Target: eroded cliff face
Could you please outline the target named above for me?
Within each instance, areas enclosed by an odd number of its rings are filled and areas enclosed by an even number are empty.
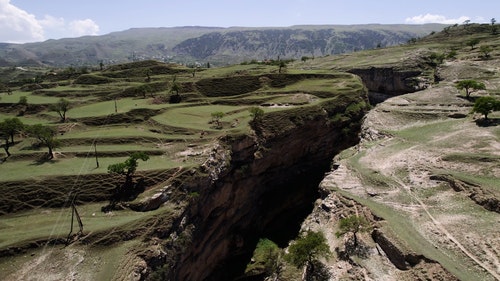
[[[370,92],[370,101],[373,103],[379,103],[390,97],[413,92],[424,90],[436,79],[424,74],[422,69],[414,70],[410,69],[404,70],[391,67],[371,67],[367,68],[352,69],[347,72],[358,75]]]
[[[211,181],[189,187],[200,194],[187,209],[177,231],[169,237],[188,237],[184,247],[178,248],[164,259],[166,263],[163,268],[168,267],[167,280],[229,280],[242,273],[259,238],[266,237],[278,242],[284,244],[297,235],[301,222],[312,210],[314,201],[319,196],[317,187],[329,165],[333,156],[340,151],[357,143],[361,120],[366,110],[366,94],[361,92],[358,96],[340,98],[335,101],[300,109],[301,112],[269,114],[254,124],[257,134],[223,138],[203,167]],[[352,104],[363,105],[356,111],[345,111]],[[166,248],[174,249],[175,239],[168,239]]]
[[[458,119],[449,117],[452,113],[466,116],[471,104],[458,97],[452,81],[446,81],[420,92],[394,97],[378,105],[365,116],[360,143],[336,156],[334,168],[325,177],[320,185],[324,195],[301,227],[305,230],[310,229],[324,233],[332,250],[336,253],[336,257],[324,262],[332,276],[331,280],[423,280],[498,280],[498,235],[494,229],[498,220],[498,195],[488,183],[479,184],[476,177],[497,179],[499,173],[497,160],[485,161],[479,157],[490,154],[493,160],[498,158],[498,127],[479,127],[469,118]],[[361,253],[354,251],[346,255],[346,246],[353,235],[338,239],[335,234],[341,219],[352,215],[363,216],[372,223],[373,231],[359,235]],[[474,155],[479,160],[455,160],[454,155]],[[412,131],[413,135],[405,135],[401,133]],[[467,179],[456,175],[469,175]],[[444,131],[441,126],[452,129]]]

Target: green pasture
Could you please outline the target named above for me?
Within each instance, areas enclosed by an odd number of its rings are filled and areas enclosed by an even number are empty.
[[[251,107],[245,106],[212,105],[199,105],[201,106],[182,107],[174,108],[152,118],[159,123],[171,126],[200,130],[217,130],[210,128],[213,126],[209,123],[212,119],[211,114],[217,112],[223,112],[224,116],[222,122],[226,121],[228,122],[235,119],[239,119],[239,124],[246,126],[249,120],[250,114],[248,110]]]
[[[448,119],[443,120],[435,121],[432,122],[424,123],[419,126],[413,126],[406,129],[395,131],[391,131],[390,133],[397,136],[409,141],[416,142],[420,143],[429,142],[435,139],[435,137],[445,133],[455,132],[457,130],[457,126],[464,120]]]
[[[37,116],[32,116],[28,115],[24,116],[17,116],[9,114],[1,113],[0,114],[0,122],[6,119],[11,118],[18,118],[24,124],[28,125],[32,125],[42,123],[44,124],[50,122],[50,121]]]
[[[128,137],[137,137],[158,138],[159,140],[164,139],[167,137],[166,135],[150,131],[150,127],[144,124],[138,125],[125,125],[90,127],[85,127],[81,129],[77,128],[67,133],[62,136],[57,137],[62,140],[67,139],[82,138],[95,139],[99,140],[101,138],[117,138],[121,137],[125,139]]]
[[[71,208],[62,208],[58,209],[37,209],[13,214],[3,215],[0,224],[0,249],[13,245],[20,244],[24,242],[50,238],[66,238],[70,230],[71,222]],[[111,214],[102,213],[101,208],[105,203],[94,203],[77,206],[78,211],[84,224],[84,229],[85,233],[94,232],[98,232],[106,230],[119,228],[135,222],[139,223],[145,216],[148,217],[160,212],[165,212],[164,209],[154,211],[146,213],[125,210]],[[75,220],[74,228],[73,228],[75,234],[78,230],[78,225]]]
[[[152,143],[137,143],[133,144],[102,145],[98,144],[97,146],[98,152],[109,152],[132,151],[149,151],[157,147]],[[64,154],[66,152],[90,152],[93,156],[94,150],[94,145],[71,145],[73,146],[62,147],[57,150]]]
[[[27,92],[15,90],[15,92],[14,90],[10,96],[5,93],[0,94],[1,100],[0,98],[0,103],[18,103],[20,98],[20,97],[25,96],[27,99],[28,104],[50,104],[55,103],[60,99],[57,97],[52,97],[32,94],[31,92]]]
[[[274,66],[262,64],[245,64],[247,65],[240,64],[232,65],[224,67],[216,68],[211,68],[203,71],[196,74],[196,77],[201,79],[205,78],[226,77],[241,75],[260,75],[267,74],[278,71],[278,66]]]
[[[123,162],[129,157],[98,157],[100,167],[96,169],[96,163],[94,155],[89,155],[89,157],[81,158],[74,157],[66,158],[61,154],[59,159],[56,152],[56,159],[45,161],[30,160],[6,161],[0,165],[1,181],[12,181],[32,179],[35,180],[45,176],[55,176],[91,174],[106,174],[108,165]],[[198,161],[195,157],[183,157],[181,160],[179,157],[163,155],[161,156],[151,156],[147,162],[139,161],[138,171],[176,168],[182,166],[187,166],[192,165]]]
[[[343,88],[347,81],[340,81],[329,79],[304,79],[302,80],[287,86],[284,88],[269,89],[269,92],[303,92],[307,93],[322,92],[328,92],[333,94],[331,95],[335,95],[336,89],[339,88]]]
[[[156,109],[172,107],[177,105],[163,104],[152,104],[152,99],[150,98],[142,99],[144,98],[124,98],[122,99],[116,99],[116,113],[115,110],[115,102],[114,100],[98,102],[81,106],[70,108],[66,114],[68,118],[74,118],[91,117],[111,115],[111,114],[128,112],[133,109],[146,108]]]

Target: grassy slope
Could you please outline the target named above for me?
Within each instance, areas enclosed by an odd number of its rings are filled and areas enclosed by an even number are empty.
[[[124,161],[127,155],[135,151],[145,151],[152,155],[148,161],[139,163],[138,172],[150,174],[152,184],[145,193],[150,196],[168,184],[170,172],[197,166],[203,162],[210,151],[212,143],[221,135],[246,133],[250,131],[248,123],[251,119],[248,108],[269,102],[263,108],[265,112],[277,112],[315,104],[321,100],[334,98],[341,93],[351,94],[354,98],[364,91],[360,81],[349,74],[332,73],[328,71],[307,71],[291,68],[286,76],[277,76],[277,66],[256,65],[238,65],[222,68],[202,69],[193,76],[189,70],[178,66],[172,66],[179,69],[175,78],[181,85],[181,96],[185,99],[180,103],[156,102],[155,97],[169,97],[168,88],[174,79],[174,74],[152,74],[150,83],[164,83],[164,89],[149,93],[145,99],[139,91],[133,96],[125,95],[129,89],[144,85],[144,71],[136,67],[132,73],[142,75],[136,77],[114,78],[113,82],[101,85],[87,85],[75,84],[76,76],[57,81],[44,82],[45,88],[34,91],[14,87],[14,95],[1,94],[0,120],[15,117],[22,108],[16,104],[20,96],[28,96],[28,104],[39,104],[44,106],[18,117],[25,124],[39,123],[59,128],[60,132],[57,137],[62,144],[56,151],[55,158],[49,161],[40,160],[46,152],[46,148],[33,146],[36,140],[16,134],[16,143],[10,149],[12,156],[0,165],[0,186],[5,183],[0,199],[5,206],[17,206],[24,204],[33,209],[0,216],[0,250],[9,247],[26,245],[32,242],[46,239],[65,238],[69,228],[70,208],[45,208],[39,192],[47,192],[60,199],[49,202],[60,206],[72,192],[78,192],[83,179],[87,190],[80,195],[82,204],[78,208],[85,225],[85,233],[90,233],[90,238],[102,235],[113,237],[115,243],[123,239],[113,235],[154,218],[157,212],[170,216],[168,206],[154,212],[140,213],[129,211],[114,212],[111,217],[101,213],[100,208],[107,203],[84,203],[94,194],[96,198],[102,198],[120,179],[106,175],[108,165]],[[218,89],[205,82],[203,90],[211,96],[202,95],[194,86],[199,80],[232,78],[258,82],[251,87],[256,91],[241,93],[239,83],[225,83],[225,96],[212,95]],[[58,123],[57,114],[47,109],[62,97],[69,100],[71,107],[67,113],[68,120],[65,124]],[[213,112],[224,112],[221,130],[210,124]],[[114,74],[130,67],[126,66],[105,70],[102,75],[121,77]],[[102,249],[105,255],[114,251],[125,251],[119,243],[114,248]],[[93,141],[97,141],[99,168],[96,168]],[[13,260],[0,260],[0,268],[17,263]],[[101,125],[85,124],[81,121],[102,119]],[[105,270],[102,274],[110,276],[118,265],[116,261],[113,268]],[[282,82],[273,87],[272,80],[290,76]],[[303,75],[323,75],[309,81],[304,79]],[[35,198],[22,202],[23,195],[36,194]],[[265,83],[253,78],[261,75],[269,76]],[[142,115],[148,110],[154,110],[152,116]],[[161,176],[162,171],[166,171],[167,176]],[[1,270],[7,274],[13,270]],[[277,103],[283,106],[269,106]],[[145,197],[141,195],[135,202]],[[133,119],[120,119],[129,116]],[[115,112],[115,97],[117,108]]]
[[[165,152],[165,156],[156,156],[146,163],[140,163],[139,170],[166,169],[182,166],[196,165],[203,157],[187,157],[193,161],[182,162],[186,157],[175,155],[180,151],[190,151],[194,147],[199,149],[182,155],[203,153],[202,147],[216,137],[227,132],[248,131],[247,123],[250,118],[246,108],[266,102],[284,104],[294,104],[297,100],[315,102],[303,96],[297,97],[297,93],[309,94],[318,99],[337,95],[338,91],[350,93],[360,90],[360,84],[349,75],[338,75],[333,79],[318,79],[302,80],[280,87],[271,87],[267,84],[253,92],[222,97],[206,97],[189,89],[183,95],[196,97],[180,104],[152,104],[152,98],[143,99],[139,96],[134,97],[118,98],[119,112],[126,113],[135,108],[162,109],[147,121],[139,124],[121,124],[97,127],[76,125],[59,138],[71,144],[60,148],[57,152],[68,153],[92,151],[92,140],[96,139],[103,144],[98,146],[100,151],[107,152],[159,149]],[[430,39],[420,44],[361,52],[347,55],[326,57],[291,64],[286,71],[290,74],[330,74],[332,69],[347,69],[353,67],[361,67],[394,65],[403,57],[411,56],[417,52],[446,52],[453,48],[459,50],[458,59],[466,59],[479,52],[468,52],[469,48],[458,41],[443,45],[438,43],[439,39]],[[51,175],[77,175],[81,173],[104,173],[108,164],[123,161],[124,156],[103,158],[101,167],[95,171],[93,159],[77,158],[61,158],[37,165],[35,160],[9,160],[0,166],[3,180],[26,179],[26,170],[30,171],[29,175],[39,177]],[[142,84],[119,79],[113,83],[102,86],[67,85],[49,89],[53,92],[64,92],[74,106],[68,113],[71,122],[78,123],[79,118],[114,115],[114,102],[103,100],[101,96],[90,91],[103,87],[113,95],[119,97],[125,87]],[[195,77],[188,73],[177,75],[178,82],[189,84],[202,79],[259,75],[277,73],[277,67],[261,65],[239,65],[222,68],[209,69],[198,72]],[[448,126],[456,120],[432,123],[418,123],[417,127],[400,130],[388,129],[404,141],[390,149],[398,149],[408,146],[408,141],[419,143],[432,139],[441,132],[453,130]],[[404,241],[412,241],[412,225],[400,217],[399,212],[377,202],[370,202],[365,199],[358,200],[371,207],[389,222],[389,226]],[[425,236],[418,236],[414,243],[410,243],[410,247],[418,251],[423,246],[425,253],[439,261],[452,272],[469,280],[470,273],[463,272],[449,259],[442,256],[453,252],[443,253],[430,248]],[[19,232],[1,231],[0,238],[4,246],[17,244],[27,240],[48,236],[51,232],[50,228],[41,228],[32,234],[14,235]],[[25,95],[35,103],[54,103],[58,98],[33,93],[16,89],[13,96],[2,95],[1,103],[17,102],[18,96]],[[376,176],[359,161],[361,154],[353,158],[353,165],[360,165],[359,171],[366,174],[366,179],[371,182],[393,185],[394,181],[388,176]],[[22,117],[23,122],[57,125],[53,113],[43,111],[38,113]],[[7,216],[0,227],[4,229],[30,228],[31,221],[17,220]],[[227,114],[223,119],[224,129],[218,130],[210,126],[211,112],[222,111]],[[12,148],[12,152],[28,154],[38,152],[30,147],[31,141],[25,140]],[[119,212],[117,224],[133,221],[136,214]],[[47,216],[46,226],[63,227],[57,216]],[[498,187],[491,178],[484,179],[468,172],[464,177],[473,177],[479,182],[489,182],[493,189]],[[89,226],[89,229],[103,230],[107,218],[98,216],[96,225]],[[152,81],[172,81],[172,75],[152,75]],[[5,112],[0,114],[0,120],[13,116],[17,112]],[[82,209],[94,212],[95,205],[87,205]],[[201,131],[209,131],[208,137],[200,138]],[[266,111],[286,110],[286,108],[266,108]],[[493,93],[498,92],[498,85],[489,87]],[[229,126],[236,118],[240,123],[234,127]],[[42,220],[33,214],[34,221]],[[65,231],[61,230],[58,234],[64,236]],[[492,81],[497,81],[498,77],[494,75]],[[399,233],[398,229],[408,229]],[[30,211],[21,214],[31,215]],[[497,46],[497,41],[490,41]],[[402,200],[409,199],[403,195]],[[91,221],[95,218],[85,218]]]
[[[457,52],[456,59],[446,59],[439,69],[442,81],[425,92],[407,95],[389,100],[369,114],[367,126],[377,131],[385,133],[388,137],[373,141],[365,140],[358,151],[351,150],[343,153],[340,160],[362,183],[361,187],[345,186],[342,180],[334,184],[332,188],[370,208],[387,222],[385,227],[390,227],[389,235],[396,237],[410,250],[436,260],[461,280],[494,280],[498,275],[498,253],[495,249],[499,237],[494,225],[498,220],[498,214],[484,209],[469,198],[470,192],[455,192],[443,183],[427,183],[430,174],[448,174],[456,179],[475,184],[483,191],[498,199],[500,195],[498,167],[498,137],[500,133],[498,126],[478,127],[471,117],[460,119],[446,119],[447,114],[454,112],[468,113],[471,103],[459,97],[460,93],[454,88],[454,81],[462,79],[476,79],[486,84],[488,90],[474,95],[498,95],[500,87],[500,76],[495,70],[499,68],[500,38],[490,33],[490,26],[458,26],[447,34],[443,33],[433,35],[413,45],[368,51],[297,63],[311,69],[320,68],[345,69],[393,66],[397,68],[414,67],[417,57],[425,57],[432,53],[446,54],[453,50]],[[490,59],[484,60],[478,46],[473,50],[466,43],[475,37],[481,41],[477,46],[487,45],[493,48]],[[495,113],[491,118],[498,120],[499,114]],[[367,191],[377,196],[367,196]]]

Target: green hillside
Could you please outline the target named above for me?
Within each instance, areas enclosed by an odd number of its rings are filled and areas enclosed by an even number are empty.
[[[149,59],[193,65],[197,63],[205,64],[209,62],[215,65],[226,65],[254,59],[260,60],[275,59],[279,56],[290,58],[299,59],[303,56],[321,56],[394,45],[405,43],[411,38],[417,38],[442,29],[445,25],[426,24],[428,25],[402,25],[304,26],[257,28],[245,27],[218,28],[212,27],[136,28],[100,36],[89,36],[46,41],[38,43],[20,44],[0,44],[0,66],[79,66],[96,67],[101,61],[107,65]]]

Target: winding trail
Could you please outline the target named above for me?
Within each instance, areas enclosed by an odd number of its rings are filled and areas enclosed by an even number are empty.
[[[410,187],[396,177],[394,177],[395,181],[415,200],[416,200],[426,214],[431,220],[435,226],[439,229],[439,231],[443,234],[459,248],[464,254],[470,258],[489,273],[497,279],[500,280],[500,275],[496,273],[494,269],[492,269],[487,265],[481,261],[474,255],[469,251],[452,235],[449,232],[439,221],[432,216],[429,211],[426,204],[422,201],[421,201],[419,197],[412,192]]]

